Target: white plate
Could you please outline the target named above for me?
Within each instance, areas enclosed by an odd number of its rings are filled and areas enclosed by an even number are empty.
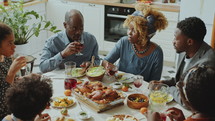
[[[75,68],[73,69],[72,69],[71,73],[72,77],[76,78],[81,77],[85,75],[85,73],[81,74],[80,75],[80,71],[82,71],[82,68]]]
[[[75,102],[75,98],[71,97],[61,96],[60,97],[56,97],[52,98],[51,106],[55,108],[66,108],[70,107],[75,104],[76,100]],[[56,101],[59,101],[64,98],[68,98],[66,99],[74,101],[70,104],[66,106],[58,106],[54,105],[55,100]],[[65,101],[62,101],[63,104]]]
[[[123,77],[118,80],[118,81],[122,83],[133,83],[134,81],[134,76],[135,75],[131,74],[126,73],[126,74],[122,76]]]
[[[173,96],[170,94],[168,94],[167,101],[167,103],[171,102],[173,100]]]
[[[119,89],[122,88],[123,84],[120,82],[114,82],[110,84],[111,87],[115,89]]]

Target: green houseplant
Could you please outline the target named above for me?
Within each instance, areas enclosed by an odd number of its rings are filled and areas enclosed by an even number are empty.
[[[32,10],[33,11],[30,11],[24,10],[23,1],[19,1],[21,2],[13,3],[9,3],[9,6],[6,6],[0,5],[0,22],[2,22],[8,25],[13,29],[15,37],[15,42],[13,42],[17,45],[20,45],[28,43],[28,40],[33,36],[34,36],[38,37],[41,31],[46,30],[54,33],[58,32],[57,27],[53,25],[50,21],[45,20],[43,16],[40,15],[36,12]],[[29,24],[28,21],[33,19],[37,19],[35,20],[38,21],[32,24]]]

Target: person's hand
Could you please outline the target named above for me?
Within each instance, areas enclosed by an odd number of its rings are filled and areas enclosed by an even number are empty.
[[[26,66],[27,62],[27,58],[26,60],[25,56],[20,56],[16,58],[15,58],[12,63],[9,69],[8,74],[11,75],[15,75],[22,67]]]
[[[147,121],[163,121],[163,120],[158,112],[147,112],[146,117],[147,117]]]
[[[107,69],[107,74],[110,76],[114,75],[118,70],[118,69],[115,65],[111,63],[107,63],[105,66],[106,71]]]
[[[164,82],[162,80],[158,81],[157,80],[153,80],[149,82],[148,89],[152,89],[150,88],[155,84],[162,84]]]
[[[111,63],[107,62],[104,67],[106,68],[104,69],[108,69],[107,70],[115,67],[115,65]]]
[[[67,46],[61,53],[62,57],[64,58],[73,54],[75,54],[79,52],[84,48],[80,46],[79,47],[80,43],[75,41],[76,42],[73,42],[67,45]]]
[[[51,118],[48,113],[44,113],[44,114],[37,115],[34,121],[46,121],[51,120]]]
[[[172,121],[176,120],[177,121],[184,121],[185,119],[185,117],[183,113],[180,109],[173,107],[171,109],[170,107],[167,111],[167,115],[170,119]]]
[[[88,62],[84,62],[79,66],[83,68],[88,68],[91,64],[91,62],[87,61]]]

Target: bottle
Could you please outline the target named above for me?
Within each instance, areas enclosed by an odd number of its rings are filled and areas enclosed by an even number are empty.
[[[177,1],[175,0],[170,0],[170,3],[175,3]]]
[[[168,3],[168,0],[162,0],[162,3]]]
[[[8,6],[8,0],[3,0],[3,2],[4,6]]]

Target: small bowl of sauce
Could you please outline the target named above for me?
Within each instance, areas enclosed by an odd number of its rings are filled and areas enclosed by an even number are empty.
[[[91,116],[88,112],[84,111],[80,111],[78,114],[80,119],[84,120],[87,119],[91,118]]]

